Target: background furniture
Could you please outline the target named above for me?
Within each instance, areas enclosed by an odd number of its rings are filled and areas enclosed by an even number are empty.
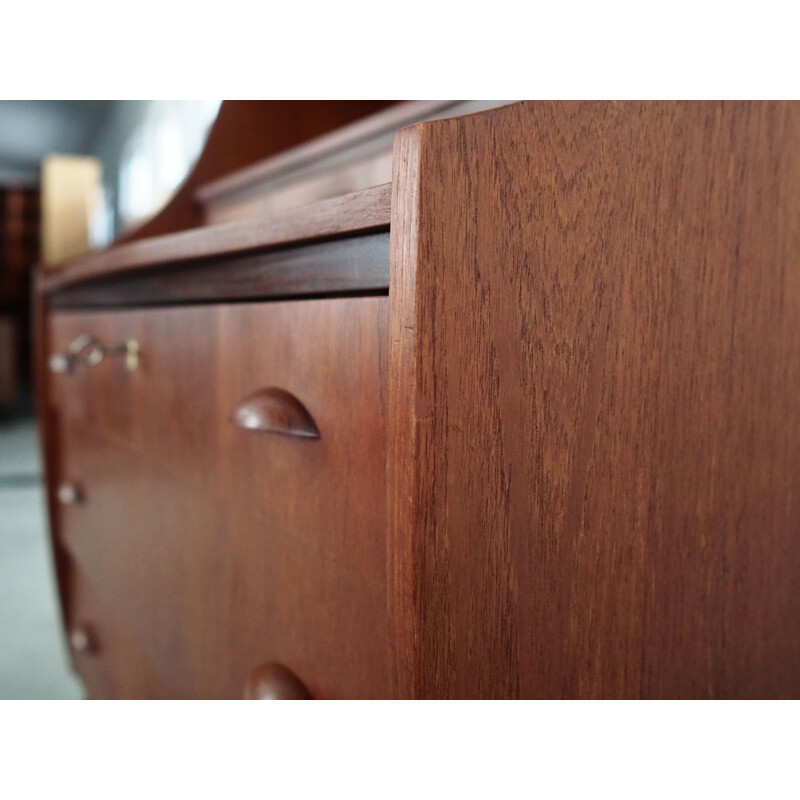
[[[83,255],[91,250],[91,235],[92,217],[101,198],[102,165],[98,159],[88,156],[62,155],[49,155],[42,161],[41,180],[42,231],[42,258],[44,266],[52,266],[71,258]]]
[[[208,217],[227,222],[128,243],[37,276],[40,397],[53,536],[66,627],[78,669],[92,697],[482,697],[797,697],[800,692],[800,415],[799,265],[800,105],[783,103],[530,103],[462,115],[459,105],[398,107],[196,193]],[[393,140],[391,183],[364,189],[387,164],[386,141]],[[440,114],[453,117],[414,124],[384,139],[387,128]]]
[[[13,408],[17,404],[21,385],[29,379],[30,347],[29,337],[30,323],[30,296],[31,270],[39,255],[40,230],[39,193],[37,189],[17,186],[0,187],[0,410]]]

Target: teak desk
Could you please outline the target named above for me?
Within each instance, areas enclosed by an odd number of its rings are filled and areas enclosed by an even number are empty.
[[[525,102],[464,115],[465,106],[394,108],[200,192],[210,224],[198,229],[124,244],[37,276],[40,400],[55,556],[65,622],[76,666],[91,697],[540,698],[766,698],[800,697],[800,104],[770,102]],[[414,116],[457,115],[409,125]]]

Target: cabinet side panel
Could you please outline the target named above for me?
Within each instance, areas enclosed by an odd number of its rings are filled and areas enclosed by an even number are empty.
[[[800,418],[796,401],[800,393],[800,105],[787,103],[558,103],[523,103],[487,113],[428,124],[402,135],[415,140],[416,180],[395,185],[390,302],[392,346],[389,455],[411,463],[389,465],[394,608],[398,670],[412,676],[401,689],[421,697],[795,697],[800,695]],[[401,204],[413,190],[412,212]]]

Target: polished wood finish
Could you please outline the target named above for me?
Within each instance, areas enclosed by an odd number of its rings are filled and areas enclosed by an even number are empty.
[[[394,694],[409,697],[564,698],[763,698],[800,696],[800,369],[800,156],[800,105],[785,103],[526,103],[479,115],[420,126],[400,133],[395,152],[390,303],[389,457],[390,585],[396,666]]]
[[[201,259],[217,258],[301,242],[305,240],[386,229],[389,223],[391,187],[386,185],[318,203],[301,210],[289,210],[282,214],[276,214],[265,220],[239,222],[199,229],[130,243],[66,264],[56,272],[42,276],[40,290],[51,293],[66,286],[96,279],[105,279],[122,272],[141,272],[168,264],[189,264]]]
[[[201,226],[207,222],[203,210],[194,197],[201,186],[290,148],[394,105],[396,101],[376,100],[354,101],[223,101],[199,159],[172,199],[158,214],[123,237],[122,241],[143,240]]]
[[[409,125],[434,119],[471,113],[504,104],[504,101],[417,101],[397,104],[385,110],[280,153],[199,188],[196,194],[197,201],[204,208],[206,224],[215,224],[242,218],[267,215],[385,183],[391,180],[393,137],[398,130]]]
[[[69,267],[60,282],[38,280],[36,317],[49,502],[66,631],[88,625],[98,638],[95,652],[72,652],[91,696],[241,697],[287,693],[274,664],[296,676],[314,698],[774,698],[800,696],[800,334],[800,153],[800,105],[781,103],[545,103],[516,104],[480,114],[419,124],[397,135],[392,187],[247,223],[250,228],[213,227],[188,239],[145,242]],[[382,237],[391,221],[389,285],[344,297],[319,282],[304,296],[253,301],[255,258],[303,283],[305,264],[333,262],[367,230]],[[131,373],[120,358],[72,372],[46,373],[46,359],[86,332],[104,343],[139,342],[139,367]],[[159,295],[147,282],[185,268],[167,306],[133,307]],[[57,487],[65,481],[81,487],[81,503],[58,505]],[[213,292],[193,294],[190,278],[217,269]],[[123,276],[131,290],[125,306],[100,307],[113,289],[120,304]],[[263,435],[252,427],[277,427],[320,436]],[[75,288],[81,309],[57,308]]]
[[[85,687],[88,699],[169,699],[174,695],[160,680],[153,667],[132,639],[126,628],[113,613],[99,601],[86,574],[72,568],[71,597],[72,609],[70,616],[71,631],[78,633],[77,641],[70,640],[71,655]]]
[[[103,308],[200,302],[286,298],[359,293],[387,293],[389,281],[389,231],[267,250],[255,254],[247,253],[186,263],[171,264],[157,269],[135,270],[66,286],[55,293],[50,303],[52,308]]]
[[[233,196],[239,198],[286,175],[294,177],[302,173],[310,166],[344,152],[356,157],[359,152],[363,152],[365,143],[380,136],[383,145],[388,134],[389,145],[397,130],[453,108],[459,101],[424,101],[399,103],[382,111],[285,150],[242,169],[234,171],[216,180],[199,187],[195,195],[198,202],[206,206]]]
[[[230,417],[231,422],[240,428],[256,432],[276,433],[314,439],[320,438],[320,432],[315,422],[301,401],[289,392],[275,387],[270,387],[251,394],[236,405]]]
[[[141,369],[130,373],[118,361],[105,361],[92,369],[51,375],[50,403],[59,409],[60,476],[85,486],[85,502],[59,509],[59,540],[173,697],[240,697],[249,673],[262,662],[278,662],[301,675],[315,697],[381,697],[389,694],[389,651],[385,609],[385,453],[381,377],[385,370],[386,297],[358,298],[126,311],[51,314],[51,346],[60,350],[82,332],[110,342],[135,337],[141,346]],[[230,424],[230,413],[244,398],[265,387],[278,387],[300,399],[322,433],[320,439],[262,435]]]

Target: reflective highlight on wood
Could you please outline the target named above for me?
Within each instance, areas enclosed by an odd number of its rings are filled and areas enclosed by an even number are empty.
[[[257,392],[241,401],[235,408],[231,415],[231,422],[241,428],[247,430],[282,434],[304,438],[320,439],[320,433],[315,422],[306,408],[294,395],[282,389],[271,387]]]

